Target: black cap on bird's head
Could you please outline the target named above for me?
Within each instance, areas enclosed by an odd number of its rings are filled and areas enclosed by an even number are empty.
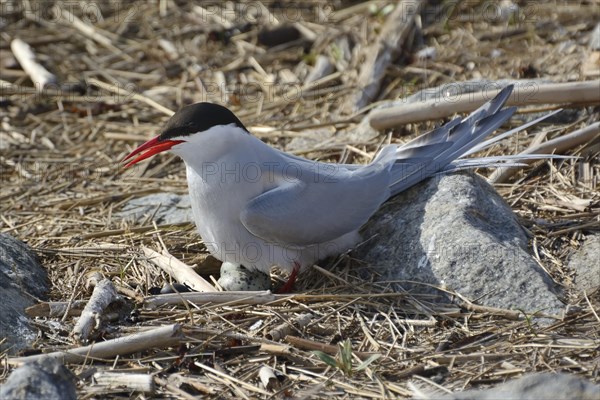
[[[204,102],[189,105],[184,107],[175,113],[168,121],[161,131],[159,136],[160,140],[167,140],[176,137],[188,136],[196,133],[205,131],[215,126],[233,124],[246,131],[247,130],[239,119],[226,107],[216,104]]]
[[[206,131],[215,126],[222,126],[233,125],[241,129],[246,132],[249,132],[242,123],[230,110],[223,106],[217,104],[204,102],[189,105],[182,108],[174,114],[168,121],[157,137],[150,140],[140,146],[122,160],[126,161],[138,154],[136,158],[126,164],[125,167],[131,166],[151,156],[170,149],[175,145],[184,142],[181,138]]]

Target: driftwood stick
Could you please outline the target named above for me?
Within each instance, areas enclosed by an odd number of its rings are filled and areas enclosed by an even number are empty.
[[[269,291],[229,291],[225,292],[201,293],[195,292],[177,293],[152,296],[147,297],[144,302],[145,306],[149,308],[154,308],[163,305],[169,305],[180,304],[186,301],[196,304],[204,304],[208,303],[215,304],[266,304],[282,298],[286,298],[290,296],[273,294]]]
[[[104,279],[96,283],[92,296],[82,312],[80,317],[74,327],[71,336],[78,342],[82,342],[87,340],[94,327],[98,327],[100,324],[100,319],[108,305],[117,299],[118,295],[113,283],[108,279]]]
[[[71,303],[67,302],[47,302],[36,304],[25,309],[26,314],[31,317],[62,317],[66,311],[68,316],[77,316],[81,315],[81,312],[88,301],[82,300],[76,300]]]
[[[261,382],[264,388],[268,390],[278,390],[280,387],[280,383],[275,374],[272,368],[264,364],[259,370],[258,374]]]
[[[459,303],[461,307],[468,311],[491,314],[492,315],[498,315],[510,320],[519,320],[523,318],[523,312],[510,310],[494,307],[484,306],[475,304],[469,301],[465,298],[463,302]]]
[[[120,373],[100,371],[93,375],[93,379],[94,383],[91,388],[93,392],[97,391],[110,393],[116,391],[136,392],[153,393],[155,389],[155,386],[152,375],[146,374]]]
[[[114,339],[85,346],[66,351],[61,351],[24,357],[12,358],[8,360],[9,364],[16,365],[36,361],[44,357],[52,357],[62,359],[64,363],[80,363],[85,362],[90,358],[112,358],[118,355],[123,355],[155,348],[160,348],[173,346],[179,343],[183,338],[181,325],[177,324],[173,324]]]
[[[178,282],[185,285],[198,292],[216,292],[217,290],[208,282],[197,274],[191,267],[180,261],[166,251],[161,254],[145,246],[141,248],[148,260],[166,272]]]
[[[164,50],[169,60],[176,60],[180,57],[177,49],[175,45],[170,41],[166,39],[162,38],[161,37],[158,41],[159,46]]]
[[[568,150],[572,149],[589,141],[596,137],[600,134],[600,122],[596,122],[586,127],[570,133],[533,146],[520,153],[521,155],[540,154],[562,154]],[[488,177],[488,182],[493,183],[501,183],[506,181],[520,169],[518,168],[512,168],[498,168]],[[523,159],[518,162],[528,164],[537,161],[534,159]]]
[[[473,93],[465,93],[454,96],[449,96],[427,101],[373,110],[368,116],[370,124],[374,129],[380,130],[394,127],[413,122],[418,122],[430,120],[437,120],[458,113],[470,112],[491,99],[500,91],[501,87],[491,84],[489,90]],[[507,105],[523,106],[528,105],[573,103],[574,104],[589,104],[600,103],[600,80],[592,81],[545,84],[536,85],[528,84],[520,86],[516,84],[515,89],[508,100]]]
[[[124,296],[128,297],[132,299],[136,302],[138,303],[142,303],[144,301],[144,297],[139,293],[133,290],[123,286],[120,285],[116,287],[118,293]]]
[[[92,25],[86,23],[63,7],[58,8],[60,15],[61,19],[65,22],[71,25],[80,32],[91,39],[117,53],[122,53],[119,49],[113,45],[112,40],[108,37],[102,34]]]
[[[41,92],[47,84],[55,84],[57,81],[56,76],[50,72],[40,64],[37,62],[35,53],[29,45],[19,38],[14,38],[11,43],[11,49],[13,54],[23,69],[30,78],[33,83],[36,90]]]
[[[270,395],[270,393],[256,386],[227,374],[226,373],[215,369],[211,367],[200,362],[197,361],[193,364],[203,369],[209,373],[225,379],[229,383],[238,385],[248,390],[265,395]]]
[[[327,344],[291,335],[287,335],[283,340],[294,347],[299,349],[312,351],[316,350],[325,352],[332,355],[336,355],[339,351],[339,347],[334,345]]]
[[[406,51],[410,44],[408,40],[415,26],[415,19],[426,0],[404,0],[397,3],[394,10],[387,19],[375,42],[366,49],[366,57],[365,62],[361,64],[357,84],[358,92],[350,97],[347,105],[348,111],[353,112],[373,102],[379,91],[381,83],[391,63],[396,60],[402,51]]]
[[[228,291],[224,292],[202,293],[192,292],[168,294],[145,297],[144,305],[149,308],[154,308],[163,305],[171,305],[182,304],[187,301],[197,304],[204,304],[208,303],[217,304],[224,304],[228,303],[240,305],[266,304],[273,302],[283,302],[289,300],[307,303],[317,302],[326,300],[339,301],[346,301],[354,299],[364,299],[405,297],[406,295],[402,293],[387,293],[359,294],[295,294],[291,295],[283,294],[274,294],[269,291]]]
[[[157,228],[161,230],[164,229],[166,230],[175,228],[180,226],[185,227],[191,224],[188,222],[181,222],[173,224],[153,225],[149,225],[134,227],[129,227],[125,229],[114,229],[87,233],[80,236],[82,240],[107,237],[133,233],[144,233],[150,231],[156,230]]]
[[[179,374],[171,374],[164,380],[160,378],[156,378],[158,383],[164,385],[169,385],[178,388],[184,384],[188,385],[201,392],[207,394],[213,394],[217,392],[217,389],[210,387],[199,382],[197,378],[198,377],[186,376]],[[190,397],[194,399],[198,398],[194,396]],[[188,394],[182,391],[183,393]]]
[[[133,92],[124,87],[113,85],[91,77],[86,79],[88,84],[96,86],[101,89],[106,90],[110,92],[118,95],[125,99],[132,99],[140,101],[152,107],[168,116],[172,116],[175,112],[168,108],[158,103],[152,99],[135,92]]]
[[[437,363],[445,365],[452,363],[453,364],[461,364],[467,362],[473,361],[484,362],[492,362],[502,360],[506,358],[512,358],[518,355],[520,353],[480,353],[463,354],[451,355],[446,355],[442,356],[434,355],[427,357]]]
[[[177,399],[192,400],[198,399],[197,397],[190,394],[186,391],[180,388],[181,383],[177,382],[172,382],[169,378],[169,380],[161,378],[157,374],[154,378],[157,385],[160,385],[161,389],[168,390],[172,394],[178,395]],[[178,384],[180,386],[175,386]]]
[[[280,344],[262,343],[260,349],[261,352],[269,353],[271,354],[283,356],[288,356],[292,354],[292,346]]]
[[[277,326],[267,333],[265,337],[270,340],[278,341],[290,334],[295,328],[299,330],[303,330],[310,322],[314,316],[313,314],[309,313],[305,313],[298,316],[293,320],[289,322],[285,322]]]
[[[339,351],[339,346],[332,345],[319,342],[295,336],[288,335],[283,339],[288,343],[294,347],[299,349],[312,351],[316,350],[325,352],[332,355],[336,355]],[[376,353],[364,352],[352,352],[363,360],[367,358]]]

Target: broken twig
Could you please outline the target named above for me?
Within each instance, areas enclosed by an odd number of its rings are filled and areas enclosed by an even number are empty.
[[[37,61],[36,56],[31,47],[21,39],[15,38],[11,43],[11,49],[15,57],[23,69],[28,75],[33,83],[37,91],[41,91],[49,84],[53,84],[57,82],[56,76],[50,72]]]
[[[183,338],[181,324],[173,324],[148,330],[130,335],[65,351],[59,351],[45,354],[41,354],[25,357],[20,357],[9,359],[9,364],[16,365],[36,361],[44,357],[53,357],[62,359],[66,363],[80,363],[93,358],[110,358],[120,355],[129,354],[153,348],[160,348],[172,346],[178,344]]]
[[[368,116],[370,124],[374,129],[381,130],[394,127],[413,122],[436,120],[447,117],[455,113],[471,112],[495,96],[501,89],[496,85],[492,85],[493,90],[486,90],[475,93],[465,93],[452,96],[445,96],[432,100],[373,110]],[[593,81],[517,86],[511,95],[506,104],[518,106],[541,104],[554,104],[577,103],[587,104],[600,103],[600,81]]]
[[[92,330],[100,325],[100,319],[108,305],[118,298],[117,292],[112,282],[108,279],[104,279],[96,283],[92,296],[82,312],[80,317],[74,327],[71,335],[76,341],[81,343],[87,340]]]
[[[366,49],[366,61],[361,64],[357,83],[358,91],[354,96],[350,96],[347,104],[349,111],[353,112],[373,102],[377,95],[388,68],[391,64],[410,44],[408,40],[415,25],[415,19],[425,1],[421,0],[406,0],[397,3],[395,9],[390,15],[374,43]]]
[[[198,292],[216,292],[217,290],[208,282],[196,273],[191,267],[180,261],[166,251],[161,254],[147,247],[141,247],[148,260],[166,272],[178,282],[185,285]]]
[[[520,153],[520,155],[541,154],[562,154],[573,148],[586,143],[592,140],[600,134],[600,122],[596,122],[586,127],[570,133],[533,146]],[[488,182],[493,183],[501,183],[505,182],[521,168],[512,168],[498,168],[488,177]],[[536,161],[535,159],[522,159],[518,163],[532,163]]]

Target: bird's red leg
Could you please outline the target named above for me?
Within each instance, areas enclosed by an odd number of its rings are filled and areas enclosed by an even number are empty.
[[[279,294],[283,294],[290,293],[293,289],[295,283],[297,279],[298,274],[300,270],[300,265],[299,263],[295,261],[294,264],[292,271],[288,279],[284,285],[280,288],[278,289],[276,293]]]

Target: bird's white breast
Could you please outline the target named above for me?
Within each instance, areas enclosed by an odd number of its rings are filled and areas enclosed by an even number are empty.
[[[278,163],[287,163],[280,156],[278,152],[251,135],[240,134],[230,131],[205,132],[193,148],[195,153],[190,154],[190,145],[181,155],[186,164],[187,177],[193,213],[197,228],[209,251],[219,260],[241,264],[250,269],[257,269],[268,272],[273,265],[290,272],[296,262],[305,267],[326,256],[331,255],[326,249],[348,248],[357,242],[359,236],[355,231],[338,239],[335,246],[286,247],[265,241],[249,232],[240,220],[240,216],[250,200],[275,187],[281,182],[274,165]]]

